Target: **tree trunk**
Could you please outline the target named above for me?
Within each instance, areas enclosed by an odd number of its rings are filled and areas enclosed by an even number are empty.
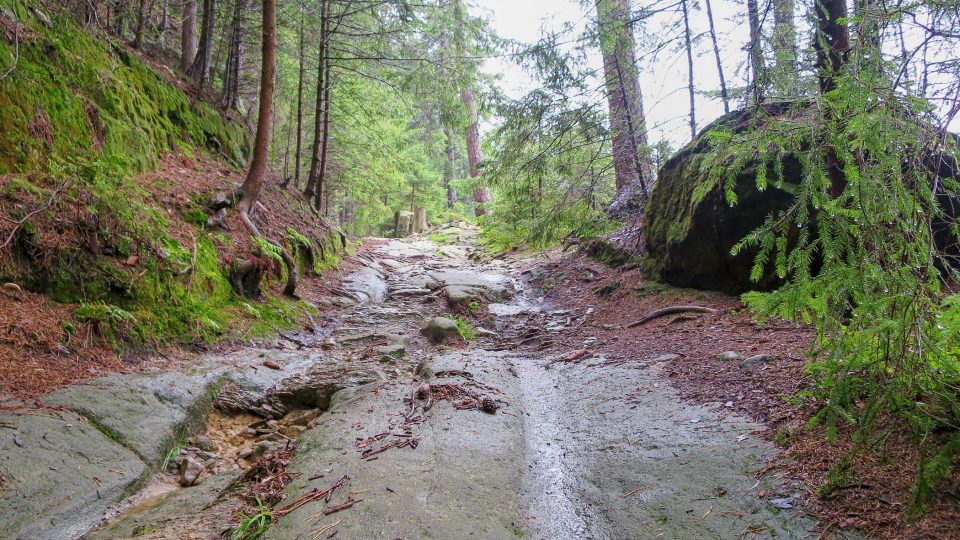
[[[715,28],[714,19],[710,0],[705,0],[707,15],[709,26],[709,32],[714,52],[719,78],[721,94],[725,113],[730,113],[729,97],[724,74],[720,50],[718,43],[717,34]]]
[[[840,21],[848,16],[847,2],[843,0],[818,0],[815,6],[817,26],[817,38],[815,43],[816,57],[816,65],[821,93],[826,93],[836,88],[836,76],[845,62],[850,48],[850,38],[848,26]]]
[[[319,174],[322,149],[324,93],[325,83],[325,66],[324,49],[322,42],[319,51],[319,57],[317,75],[317,83],[314,124],[314,136],[311,151],[311,165],[304,191],[304,196],[308,204],[314,196]],[[325,5],[321,5],[321,41],[326,34],[326,29],[329,21],[326,15]]]
[[[185,73],[189,71],[194,61],[197,51],[196,19],[197,15],[197,7],[196,0],[183,0],[183,18],[181,32],[182,47],[181,52],[181,68]]]
[[[422,233],[428,229],[427,214],[427,210],[424,208],[418,208],[420,207],[414,209],[414,224],[413,229],[414,233]]]
[[[688,84],[690,108],[689,117],[689,121],[691,132],[691,139],[695,138],[697,133],[695,94],[694,69],[692,43],[692,39],[689,22],[689,4],[687,0],[681,0],[683,16],[685,43],[688,67]]]
[[[139,11],[137,20],[137,24],[134,41],[132,45],[134,49],[141,49],[143,42],[143,37],[146,25],[146,22],[149,17],[148,0],[140,0],[139,5]]]
[[[124,38],[126,22],[128,11],[126,3],[124,0],[114,0],[113,2],[114,32],[116,36],[122,40]]]
[[[164,37],[165,32],[169,29],[169,0],[163,0],[161,18],[160,24],[158,28],[161,38],[162,42]]]
[[[239,90],[239,81],[241,72],[244,40],[244,13],[247,9],[246,0],[235,0],[235,7],[232,19],[228,47],[228,53],[223,75],[223,89],[221,99],[221,106],[226,109],[238,110]]]
[[[261,193],[267,174],[267,163],[270,148],[271,128],[273,117],[273,98],[275,83],[276,55],[276,37],[275,0],[263,0],[263,34],[261,82],[256,136],[250,168],[241,189],[242,197],[239,207],[242,214],[250,214]]]
[[[305,71],[304,52],[305,47],[304,26],[303,16],[301,14],[299,34],[299,52],[298,63],[299,67],[298,78],[297,112],[296,127],[296,143],[294,171],[294,186],[298,188],[300,183],[302,143],[303,96]]]
[[[753,88],[754,104],[758,105],[764,102],[767,81],[766,80],[766,71],[763,58],[762,43],[762,39],[758,4],[757,0],[748,0],[748,19],[750,35],[750,40],[748,46],[752,71],[752,84]]]
[[[444,169],[444,186],[446,190],[447,198],[447,208],[452,209],[457,201],[457,194],[456,190],[451,184],[455,174],[455,156],[454,135],[453,131],[449,126],[445,126],[444,130],[446,138],[446,159]]]
[[[315,189],[315,207],[321,212],[324,199],[326,170],[329,145],[329,118],[331,106],[331,90],[332,84],[330,62],[330,27],[329,23],[331,6],[330,0],[324,0],[327,24],[322,30],[322,56],[324,60],[324,72],[323,117],[322,121],[323,127],[320,162]],[[329,192],[326,196],[326,209],[329,213]]]
[[[276,0],[263,0],[262,61],[260,94],[257,127],[253,155],[248,173],[241,189],[242,196],[238,209],[242,221],[252,236],[263,238],[253,221],[253,211],[264,186],[267,174],[267,161],[269,157],[273,111],[273,97],[275,85],[277,40],[276,23]],[[298,280],[296,263],[286,248],[276,241],[265,239],[280,250],[282,259],[288,270],[288,277],[284,292],[287,296],[294,296]]]
[[[794,11],[794,0],[773,0],[774,29],[772,38],[775,64],[773,79],[774,88],[781,97],[790,97],[799,94],[799,77],[798,54],[796,40],[796,31]]]
[[[288,119],[287,126],[286,140],[283,163],[283,180],[280,186],[285,188],[288,184],[290,180],[289,169],[289,159],[292,135],[293,127],[293,122]]]
[[[482,159],[478,126],[479,121],[477,107],[472,88],[468,86],[461,90],[461,99],[467,110],[469,120],[469,124],[466,130],[466,141],[470,178],[479,178],[478,164]],[[473,191],[474,199],[474,211],[476,216],[481,216],[486,214],[484,203],[488,202],[490,198],[488,187],[475,186]]]
[[[206,85],[209,76],[210,66],[213,52],[215,33],[216,5],[216,0],[203,0],[203,12],[201,30],[198,50],[193,63],[188,71],[188,75],[201,87]]]
[[[653,181],[652,166],[649,158],[646,122],[643,110],[642,94],[639,83],[631,18],[628,0],[596,0],[600,35],[600,45],[603,61],[611,130],[613,137],[613,156],[617,191],[639,187],[641,200],[645,201]]]
[[[849,29],[843,21],[848,15],[846,0],[819,0],[815,6],[817,34],[815,44],[818,76],[821,95],[837,89],[836,79],[838,74],[846,61],[850,46]],[[833,146],[828,143],[825,149],[825,164],[831,184],[830,195],[838,198],[845,188],[847,182],[843,170],[843,166]],[[835,120],[831,107],[826,107],[827,121]]]

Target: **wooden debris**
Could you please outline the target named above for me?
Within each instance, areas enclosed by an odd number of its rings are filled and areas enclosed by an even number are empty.
[[[329,515],[335,513],[348,509],[352,507],[357,503],[363,501],[363,499],[355,500],[349,495],[347,499],[344,503],[328,507],[324,512],[325,515]]]
[[[591,354],[590,350],[582,349],[580,350],[574,351],[567,354],[562,358],[564,361],[573,362],[580,360],[590,355]]]
[[[692,312],[701,313],[715,313],[716,309],[700,306],[672,306],[651,312],[640,319],[627,325],[627,328],[632,328],[643,325],[658,318],[676,314]]]

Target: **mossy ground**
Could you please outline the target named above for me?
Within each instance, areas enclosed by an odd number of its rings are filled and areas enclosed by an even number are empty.
[[[280,329],[296,327],[317,309],[307,302],[287,299],[278,294],[282,276],[271,272],[261,300],[249,300],[236,296],[224,271],[232,258],[258,252],[235,215],[228,216],[227,229],[206,230],[206,201],[217,191],[233,192],[242,180],[242,168],[250,149],[251,135],[238,113],[223,111],[184,92],[197,93],[170,69],[156,67],[123,44],[95,30],[82,28],[68,10],[31,1],[0,0],[0,66],[17,65],[0,85],[0,214],[15,221],[41,209],[13,233],[11,244],[0,250],[0,283],[9,282],[71,308],[74,314],[43,335],[43,351],[14,347],[10,350],[22,356],[48,355],[52,359],[79,346],[72,336],[82,334],[120,352],[146,351],[169,346],[268,335]],[[266,208],[260,230],[298,252],[302,275],[312,276],[338,266],[344,247],[341,241],[286,192],[271,185],[260,199]],[[14,231],[12,222],[0,222],[0,244]],[[296,247],[311,244],[316,257],[306,266],[305,250]],[[53,23],[49,29],[31,8],[39,8]],[[59,307],[49,315],[64,318]]]

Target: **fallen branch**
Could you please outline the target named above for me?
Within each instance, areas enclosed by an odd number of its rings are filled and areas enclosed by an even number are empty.
[[[70,179],[67,179],[58,186],[51,195],[45,205],[40,208],[29,213],[21,219],[17,221],[6,219],[14,224],[14,228],[11,230],[3,244],[0,244],[0,249],[6,248],[12,241],[19,229],[32,217],[50,208],[54,204],[56,197],[70,184]]]
[[[627,325],[627,328],[632,328],[643,325],[653,320],[663,317],[675,314],[691,312],[704,313],[715,313],[716,309],[700,306],[672,306],[652,312],[638,320]]]
[[[348,496],[347,500],[343,503],[333,506],[327,508],[324,512],[325,515],[328,515],[339,512],[343,510],[349,509],[357,503],[363,501],[363,499],[355,500],[350,496]]]

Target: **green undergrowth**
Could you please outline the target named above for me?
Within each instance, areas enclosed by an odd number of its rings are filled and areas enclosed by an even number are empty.
[[[159,169],[163,155],[176,151],[189,158],[213,157],[241,169],[250,150],[250,135],[241,117],[187,96],[121,43],[95,30],[82,28],[67,10],[30,1],[0,0],[0,7],[22,22],[18,50],[0,34],[0,66],[17,65],[0,83],[0,196],[17,202],[5,205],[14,221],[52,201],[51,207],[35,215],[19,229],[10,247],[0,251],[0,282],[13,282],[60,303],[75,304],[74,321],[91,325],[99,338],[121,352],[151,351],[163,347],[270,335],[280,329],[297,327],[305,315],[317,312],[311,304],[273,295],[269,286],[260,300],[246,300],[233,292],[221,255],[233,245],[225,234],[206,231],[206,193],[193,194],[190,204],[176,212],[138,182],[137,173]],[[303,261],[302,246],[311,245],[315,255],[305,267],[317,273],[336,267],[343,252],[339,237],[310,238],[290,228],[281,240]],[[279,253],[273,245],[254,242],[253,247],[279,263]],[[183,190],[174,174],[156,189]],[[29,7],[41,9],[54,23],[48,29]],[[271,272],[267,280],[275,284],[283,278]]]

